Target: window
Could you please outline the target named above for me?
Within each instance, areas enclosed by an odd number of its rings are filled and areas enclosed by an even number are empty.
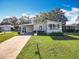
[[[53,28],[56,28],[56,26],[57,25],[53,24]]]
[[[57,24],[57,27],[60,28],[60,26],[61,25]]]
[[[52,30],[52,24],[49,24],[49,29]]]

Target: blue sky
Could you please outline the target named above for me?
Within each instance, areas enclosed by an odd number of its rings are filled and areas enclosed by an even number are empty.
[[[76,8],[78,10],[79,7],[79,1],[77,0],[0,0],[0,19],[1,19],[7,16],[15,16],[19,17],[20,16],[24,13],[29,14],[33,14],[31,15],[41,12],[46,12],[52,10],[54,8],[58,7],[63,9],[64,11],[69,12],[73,11],[73,8]],[[78,12],[77,10],[77,14]]]

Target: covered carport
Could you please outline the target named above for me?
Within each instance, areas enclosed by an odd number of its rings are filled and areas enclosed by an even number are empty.
[[[33,24],[23,24],[21,25],[20,26],[20,33],[23,34],[32,34],[33,32]]]

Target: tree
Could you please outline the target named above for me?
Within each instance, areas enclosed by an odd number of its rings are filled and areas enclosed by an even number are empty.
[[[4,18],[1,23],[2,24],[11,24],[9,18]]]
[[[39,13],[39,14],[35,16],[35,21],[36,23],[40,23],[47,19],[47,13]]]
[[[16,24],[18,19],[14,16],[12,17],[4,18],[2,22],[0,23],[3,24],[10,24],[15,26]]]
[[[15,16],[11,18],[10,23],[15,26],[17,23],[18,20]]]
[[[37,15],[36,14],[35,21],[36,23],[40,23],[46,20],[57,21],[58,22],[62,22],[62,29],[65,30],[66,20],[67,22],[67,17],[66,17],[64,12],[59,8],[56,8],[51,11],[42,13],[41,13]]]
[[[4,24],[7,25],[13,25],[15,30],[16,30],[16,27],[18,19],[14,16],[12,17],[4,18],[2,22],[0,23],[4,25]]]
[[[31,22],[30,18],[26,16],[22,16],[19,18],[20,24],[27,24]]]
[[[67,17],[66,17],[64,12],[59,8],[57,8],[53,10],[49,13],[53,15],[50,15],[54,18],[51,19],[59,22],[62,22],[62,26],[63,32],[65,30],[66,20],[67,22]],[[49,18],[51,18],[50,16]]]
[[[64,12],[59,8],[57,8],[49,12],[44,13],[40,13],[37,17],[37,14],[36,17],[37,21],[38,19],[43,21],[47,19],[48,20],[56,21],[60,22],[61,21],[63,23],[67,21],[67,19],[64,14]]]
[[[59,8],[56,8],[51,11],[43,13],[40,13],[38,16],[37,14],[35,20],[36,18],[36,22],[43,22],[45,20],[50,20],[60,22],[62,22],[63,27],[62,25],[62,27],[64,30],[67,19],[67,17],[65,16],[63,11]]]

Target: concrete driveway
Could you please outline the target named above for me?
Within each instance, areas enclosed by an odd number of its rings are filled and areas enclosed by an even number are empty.
[[[31,35],[27,36],[16,36],[12,38],[7,40],[7,41],[2,42],[0,45],[0,59],[16,59],[17,56],[20,52],[24,46],[28,41],[30,39]]]

